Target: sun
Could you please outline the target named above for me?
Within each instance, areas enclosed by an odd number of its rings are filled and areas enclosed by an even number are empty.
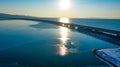
[[[60,2],[60,6],[59,4],[60,8],[65,9],[66,9],[70,8],[71,4],[70,0],[61,0]]]

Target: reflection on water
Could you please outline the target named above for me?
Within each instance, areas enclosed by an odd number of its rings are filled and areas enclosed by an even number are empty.
[[[68,39],[69,31],[69,29],[64,27],[61,27],[59,28],[61,37],[60,39],[63,44],[65,44]]]
[[[68,37],[69,33],[69,29],[64,27],[59,27],[60,33],[61,38],[60,39],[61,43],[57,46],[59,46],[59,55],[63,56],[67,55],[68,51],[68,48],[66,47],[68,39],[70,39]],[[69,19],[67,18],[60,18],[59,22],[60,20],[60,22],[69,23]]]
[[[70,19],[68,18],[61,18],[60,17],[59,22],[67,23],[70,23]]]

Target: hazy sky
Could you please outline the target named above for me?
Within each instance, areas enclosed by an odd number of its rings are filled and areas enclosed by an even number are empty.
[[[86,18],[119,18],[120,20],[120,0],[0,0],[0,13],[6,13],[24,15],[29,15],[43,17],[69,17]]]

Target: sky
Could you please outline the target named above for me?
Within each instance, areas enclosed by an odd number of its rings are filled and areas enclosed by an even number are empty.
[[[41,17],[59,17],[76,18],[115,18],[120,19],[120,0],[0,0],[0,13],[14,14],[21,15],[27,15]]]

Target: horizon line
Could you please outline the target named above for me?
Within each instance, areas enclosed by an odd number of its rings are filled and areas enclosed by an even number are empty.
[[[1,14],[13,15],[24,16],[39,17],[40,18],[64,18],[77,19],[113,19],[120,20],[120,18],[106,18],[102,17],[104,18],[100,17],[58,17],[46,16],[41,16],[29,15],[17,14],[4,13],[0,13]]]

